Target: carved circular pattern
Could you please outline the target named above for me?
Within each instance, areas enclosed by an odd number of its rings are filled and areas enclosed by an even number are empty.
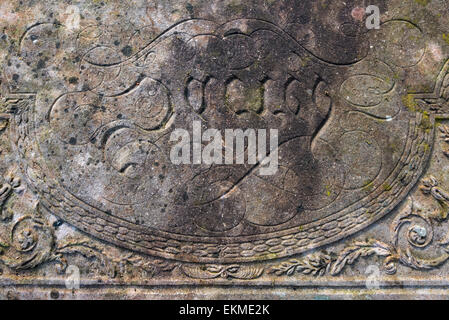
[[[13,121],[13,133],[24,174],[29,184],[40,196],[42,205],[61,218],[93,236],[136,251],[178,260],[198,262],[237,262],[276,258],[306,251],[335,241],[366,227],[390,212],[403,199],[419,178],[429,156],[429,146],[433,137],[433,119],[407,110],[398,111],[400,88],[379,76],[354,74],[353,67],[333,65],[316,57],[276,26],[263,21],[246,19],[219,26],[209,21],[187,21],[166,31],[154,42],[125,59],[99,47],[87,52],[80,64],[89,66],[88,80],[96,82],[89,90],[65,93],[49,105],[30,97],[26,110],[17,113]],[[258,175],[258,166],[238,165],[174,165],[169,160],[171,132],[176,128],[191,130],[193,121],[202,122],[203,130],[234,128],[279,129],[279,171],[273,176]],[[18,229],[22,251],[32,247],[34,233]],[[415,229],[409,231],[410,240],[418,245],[426,241],[422,229]],[[356,123],[357,129],[348,127]]]

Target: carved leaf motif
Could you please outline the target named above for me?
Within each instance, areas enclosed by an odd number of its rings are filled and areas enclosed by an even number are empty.
[[[385,256],[387,257],[393,255],[394,250],[387,244],[376,240],[370,240],[363,242],[356,242],[351,246],[346,248],[342,251],[333,265],[330,271],[333,276],[339,274],[346,265],[352,264],[360,257],[366,257],[372,255]]]
[[[87,241],[82,241],[80,242],[69,242],[60,246],[56,249],[57,254],[65,257],[68,255],[80,255],[88,259],[95,259],[100,262],[100,265],[107,274],[114,275],[114,269],[110,262],[106,258],[106,257],[101,250],[97,248],[92,244]],[[61,259],[60,262],[62,272],[66,269],[67,265],[65,259]]]
[[[239,267],[234,271],[236,272],[231,272],[231,270],[228,270],[230,277],[243,280],[255,279],[261,276],[263,272],[263,268],[249,267]]]
[[[445,142],[449,142],[449,126],[445,125],[443,125],[439,127],[440,132],[442,133],[441,137]]]
[[[219,277],[226,278],[232,278],[236,279],[245,280],[255,279],[261,276],[263,272],[263,268],[259,268],[251,266],[229,265],[230,266],[210,265],[183,265],[182,270],[184,274],[191,278],[198,279],[214,279]]]
[[[164,260],[158,260],[146,259],[136,255],[131,255],[126,261],[131,264],[135,268],[137,268],[154,275],[160,271],[166,272],[173,271],[180,264]]]
[[[220,269],[215,270],[213,269],[209,269],[209,270],[203,266],[183,266],[181,270],[185,273],[184,274],[191,278],[198,279],[211,279],[218,278],[220,275]]]
[[[129,254],[125,257],[115,258],[110,256],[90,241],[81,241],[79,242],[69,242],[59,247],[56,251],[57,254],[61,256],[74,255],[80,255],[87,259],[97,261],[102,271],[111,277],[115,277],[117,273],[119,274],[123,274],[127,272],[127,266],[131,267],[131,270],[145,272],[147,276],[153,276],[162,271],[166,272],[171,271],[178,265],[172,262],[161,260],[156,260],[149,258],[145,258],[137,255]],[[65,260],[61,260],[63,271],[67,266]]]
[[[38,217],[26,216],[18,220],[11,232],[11,243],[8,247],[8,249],[1,258],[1,261],[10,268],[16,270],[23,270],[32,269],[43,263],[57,259],[53,252],[54,246],[54,236],[53,231],[43,220]]]
[[[277,266],[272,267],[268,273],[273,273],[279,276],[283,275],[292,276],[295,272],[300,273],[307,275],[322,276],[330,269],[333,259],[330,255],[323,253],[317,253],[319,254],[314,254],[302,260],[292,259]]]

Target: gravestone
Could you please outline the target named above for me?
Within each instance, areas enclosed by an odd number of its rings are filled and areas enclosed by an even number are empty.
[[[377,1],[367,10],[365,1],[239,1],[164,0],[146,1],[91,0],[69,6],[56,1],[4,1],[0,5],[0,56],[1,70],[0,135],[2,184],[0,191],[0,298],[50,298],[54,299],[97,298],[293,298],[440,297],[448,285],[449,131],[449,44],[448,9],[439,1]]]

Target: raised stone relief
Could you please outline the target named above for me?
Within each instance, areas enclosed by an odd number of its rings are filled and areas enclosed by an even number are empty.
[[[71,266],[80,269],[80,291],[60,291],[64,298],[91,295],[89,284],[106,281],[104,290],[143,283],[170,288],[169,281],[211,287],[237,283],[257,293],[275,296],[289,291],[283,285],[306,286],[311,283],[328,295],[327,281],[341,281],[346,288],[359,287],[368,264],[380,267],[384,283],[415,283],[416,276],[423,280],[423,289],[435,289],[432,283],[447,275],[448,245],[447,219],[449,204],[449,123],[449,47],[443,23],[447,13],[438,13],[438,4],[411,2],[409,15],[399,10],[399,1],[376,3],[382,13],[380,28],[369,30],[365,24],[364,1],[326,2],[325,6],[315,1],[161,1],[126,4],[119,1],[89,1],[64,8],[55,1],[22,4],[9,0],[0,6],[3,35],[0,40],[1,82],[0,126],[2,183],[0,189],[0,279],[35,286],[37,282],[64,283]],[[172,150],[181,142],[173,138],[180,128],[189,135],[181,151],[187,150],[189,162],[175,163]],[[276,168],[272,174],[262,174],[267,159],[276,157]],[[158,293],[142,286],[138,294],[145,298],[158,297]],[[226,131],[243,133],[241,149],[236,135],[229,146]],[[278,140],[262,141],[276,130]],[[259,145],[251,145],[252,131]],[[282,285],[269,289],[271,281]],[[381,288],[376,294],[389,294]]]

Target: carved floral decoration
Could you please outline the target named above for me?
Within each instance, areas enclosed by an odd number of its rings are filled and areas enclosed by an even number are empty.
[[[422,180],[421,191],[425,194],[431,196],[441,205],[441,211],[431,212],[416,207],[411,199],[405,209],[395,218],[390,227],[392,234],[391,242],[387,243],[374,239],[369,239],[365,241],[357,241],[347,247],[337,254],[317,253],[307,256],[302,259],[294,259],[286,261],[272,267],[269,272],[279,276],[284,275],[291,275],[295,273],[309,274],[321,276],[327,273],[334,276],[340,274],[345,267],[355,263],[360,257],[377,256],[384,257],[383,267],[387,274],[395,274],[399,264],[417,270],[427,270],[435,268],[445,263],[449,258],[449,234],[440,239],[436,239],[434,229],[438,225],[447,221],[448,215],[449,193],[440,188],[436,179],[431,176]],[[432,252],[429,257],[421,257],[417,252],[431,247]]]

